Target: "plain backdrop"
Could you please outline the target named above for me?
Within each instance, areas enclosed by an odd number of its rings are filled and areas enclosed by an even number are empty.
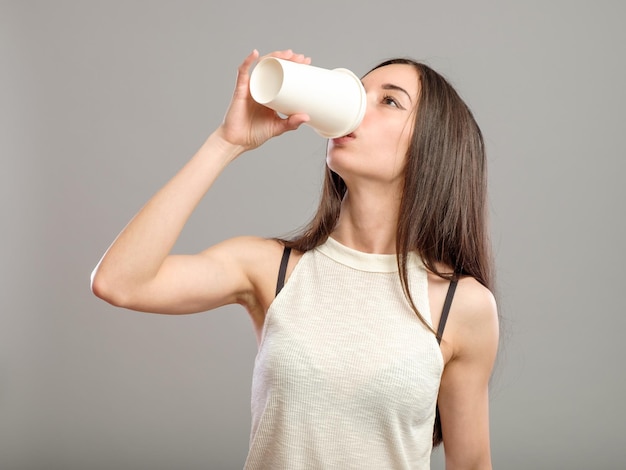
[[[325,68],[346,67],[360,75],[388,57],[408,56],[425,61],[447,77],[471,107],[485,135],[490,164],[490,213],[497,268],[497,293],[502,321],[502,348],[492,382],[491,427],[495,469],[614,469],[626,466],[625,352],[624,266],[626,53],[626,4],[620,0],[425,1],[145,1],[1,1],[0,6],[0,420],[0,468],[10,470],[239,469],[246,458],[250,422],[250,385],[256,345],[249,319],[242,308],[233,306],[202,314],[173,317],[144,314],[114,308],[90,294],[89,274],[109,244],[141,205],[184,164],[221,121],[231,95],[238,63],[255,47],[263,53],[288,47],[311,56],[314,64]],[[318,201],[326,142],[307,126],[236,160],[222,175],[193,216],[176,246],[176,252],[192,253],[231,236],[247,234],[266,236],[286,235],[308,221]],[[433,468],[443,468],[442,451],[435,451]]]

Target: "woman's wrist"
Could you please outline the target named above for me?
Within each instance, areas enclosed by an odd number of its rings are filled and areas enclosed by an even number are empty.
[[[219,126],[209,137],[204,144],[203,147],[211,149],[210,153],[220,155],[225,163],[226,164],[234,160],[243,153],[248,150],[245,146],[231,142],[226,136],[224,131],[223,126]]]

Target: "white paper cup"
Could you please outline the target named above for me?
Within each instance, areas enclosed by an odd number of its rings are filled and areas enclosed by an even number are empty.
[[[359,126],[365,113],[366,105],[366,94],[360,79],[350,70],[340,68],[331,70],[280,59],[269,57],[260,61],[254,69],[250,78],[250,92],[255,101],[285,115],[304,113],[309,114],[310,120],[307,124],[314,128],[320,135],[326,138],[340,137],[349,134]]]

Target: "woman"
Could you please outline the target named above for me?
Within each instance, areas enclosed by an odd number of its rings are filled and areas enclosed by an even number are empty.
[[[235,93],[223,122],[179,173],[147,203],[116,239],[92,274],[93,293],[112,304],[140,311],[170,314],[201,312],[236,302],[244,306],[252,318],[259,345],[253,380],[251,443],[246,468],[429,468],[432,445],[444,442],[447,469],[491,469],[488,410],[488,383],[497,351],[498,323],[495,301],[490,291],[491,273],[485,218],[486,173],[482,136],[469,110],[445,80],[425,65],[406,60],[385,62],[362,78],[367,95],[367,110],[361,125],[352,134],[328,141],[325,188],[318,212],[306,230],[293,241],[244,237],[227,240],[195,255],[177,256],[169,254],[191,213],[226,165],[243,153],[308,121],[308,116],[299,113],[284,119],[251,99],[248,88],[250,67],[259,57],[254,50],[239,67]],[[308,65],[311,59],[287,50],[270,55]]]

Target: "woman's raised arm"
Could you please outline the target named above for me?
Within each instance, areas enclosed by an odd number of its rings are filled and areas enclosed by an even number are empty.
[[[92,291],[99,297],[115,305],[143,311],[162,313],[190,313],[234,302],[253,304],[255,272],[254,256],[264,258],[263,248],[267,246],[268,241],[251,238],[241,238],[219,244],[199,254],[184,256],[171,256],[170,252],[193,211],[224,168],[245,151],[258,147],[270,138],[296,128],[309,118],[305,115],[293,115],[283,120],[273,111],[254,102],[249,94],[249,71],[259,54],[255,50],[240,65],[233,97],[223,122],[209,137],[189,162],[162,188],[156,193],[120,233],[93,271],[91,279]],[[310,59],[288,50],[270,54],[273,56],[308,64]]]

